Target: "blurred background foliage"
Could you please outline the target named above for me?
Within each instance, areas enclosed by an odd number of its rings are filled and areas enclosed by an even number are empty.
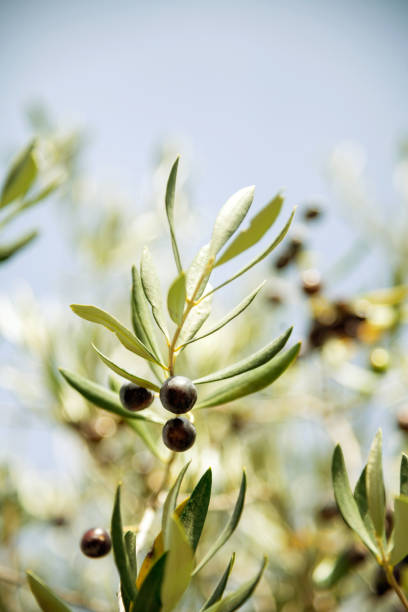
[[[268,281],[259,298],[240,319],[192,349],[182,368],[187,377],[217,369],[251,352],[264,337],[274,336],[293,322],[296,336],[303,340],[302,354],[294,366],[269,389],[226,406],[195,413],[200,432],[195,447],[188,453],[193,459],[184,487],[187,492],[209,465],[213,467],[215,491],[203,541],[211,542],[233,506],[243,465],[248,472],[248,496],[241,525],[226,550],[212,561],[185,596],[179,610],[197,609],[226,565],[228,551],[239,552],[232,584],[242,582],[264,552],[271,561],[255,596],[245,609],[265,611],[398,609],[377,568],[344,527],[334,504],[328,475],[333,442],[341,441],[352,474],[357,475],[373,431],[380,423],[386,431],[386,477],[392,490],[397,489],[396,457],[405,446],[408,427],[406,332],[408,281],[405,235],[406,197],[401,197],[399,224],[389,224],[382,216],[382,207],[373,205],[356,150],[337,148],[329,160],[331,186],[341,197],[343,215],[352,211],[357,236],[350,248],[322,275],[324,254],[313,249],[315,231],[324,231],[327,201],[300,201],[294,227],[256,279],[241,281],[240,292],[247,293],[262,276]],[[63,271],[53,301],[37,299],[27,284],[12,294],[0,294],[2,438],[9,441],[0,469],[0,610],[36,610],[23,580],[23,569],[32,568],[78,609],[112,610],[117,581],[111,556],[96,563],[82,556],[77,545],[82,533],[92,525],[107,526],[117,481],[125,481],[125,519],[139,530],[139,548],[146,553],[160,525],[160,513],[145,507],[163,479],[163,449],[156,426],[148,426],[158,449],[157,457],[121,419],[95,408],[64,383],[57,369],[61,365],[117,390],[122,381],[107,371],[90,347],[92,342],[134,371],[134,359],[110,342],[109,335],[90,325],[78,324],[66,305],[75,297],[104,306],[126,322],[129,318],[130,267],[145,242],[152,244],[164,284],[169,284],[169,243],[163,209],[164,186],[176,152],[169,145],[162,148],[152,168],[148,193],[137,215],[119,198],[91,190],[80,162],[87,146],[80,132],[59,133],[49,126],[44,111],[39,122],[38,111],[31,118],[33,131],[40,145],[53,151],[52,163],[65,177],[56,195],[60,218],[70,237],[76,265]],[[190,203],[189,159],[184,160],[177,194],[178,230],[186,246],[200,223],[199,213]],[[374,245],[382,250],[390,284],[366,291],[367,284],[376,288],[376,270],[352,292],[341,289],[351,270],[358,280],[359,266]],[[402,146],[396,169],[402,196],[407,195],[408,169],[406,149]],[[228,300],[215,300],[215,312],[224,313]],[[138,374],[144,376],[145,363],[138,359]],[[30,245],[30,257],[35,258],[35,245]],[[174,470],[184,464],[178,457]]]

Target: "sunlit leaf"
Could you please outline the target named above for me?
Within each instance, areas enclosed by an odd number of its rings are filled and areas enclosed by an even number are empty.
[[[147,380],[140,377],[134,375],[124,369],[113,362],[93,345],[92,345],[94,349],[102,361],[113,371],[124,378],[142,387],[158,392],[160,391],[160,387],[153,383]]]
[[[211,467],[204,474],[192,492],[180,516],[180,520],[186,533],[188,539],[193,550],[195,551],[197,547],[202,531],[207,514],[211,495],[212,477]]]
[[[188,269],[186,273],[186,290],[187,298],[191,301],[194,295],[194,300],[198,300],[201,296],[207,285],[212,269],[214,265],[215,259],[210,253],[210,244],[208,243],[201,248]]]
[[[207,612],[233,612],[243,605],[253,593],[262,576],[267,563],[267,558],[264,557],[261,567],[257,574],[250,580],[245,583],[235,591],[207,609]]]
[[[241,189],[230,197],[219,212],[215,222],[210,244],[210,251],[211,255],[216,256],[219,251],[239,227],[246,215],[253,201],[255,187],[251,186]]]
[[[84,319],[101,325],[117,335],[119,340],[127,349],[148,360],[155,361],[155,358],[143,343],[114,317],[101,309],[91,305],[86,305],[72,304],[71,308],[75,314]]]
[[[168,493],[165,501],[163,506],[162,517],[162,531],[163,535],[164,545],[166,549],[169,547],[169,537],[170,532],[171,520],[176,507],[177,499],[182,481],[187,470],[190,464],[190,461],[183,466],[176,480],[171,488]]]
[[[300,343],[297,343],[283,354],[258,367],[230,379],[227,383],[211,394],[199,403],[198,408],[206,408],[219,405],[224,404],[261,390],[274,382],[292,363],[298,355],[300,348]]]
[[[38,168],[33,154],[35,145],[32,143],[24,150],[23,150],[15,160],[7,173],[2,189],[0,199],[0,208],[4,207],[15,200],[24,196],[27,192],[36,178],[38,172]]]
[[[235,553],[233,553],[231,558],[225,571],[221,577],[216,587],[211,595],[200,610],[200,612],[203,612],[209,608],[214,604],[220,600],[223,594],[235,560]]]
[[[400,303],[405,300],[408,296],[408,285],[398,285],[390,288],[378,289],[364,295],[363,299],[367,300],[373,304],[380,305],[387,305],[392,306]]]
[[[226,325],[240,314],[250,305],[264,285],[266,281],[264,281],[232,310],[224,317],[218,323],[205,333],[201,335],[190,340],[189,343],[195,342],[204,338],[216,332]]]
[[[168,337],[165,315],[163,305],[162,296],[159,278],[151,255],[148,248],[144,247],[141,260],[140,273],[142,283],[145,294],[151,306],[152,310],[153,316],[158,326],[166,337]]]
[[[356,501],[351,490],[342,452],[341,448],[338,444],[334,451],[332,463],[332,478],[335,497],[339,510],[345,521],[360,537],[368,548],[376,555],[378,551],[377,547],[373,544],[362,518]]]
[[[141,281],[139,272],[134,265],[132,268],[132,284],[131,301],[132,323],[134,331],[137,337],[141,339],[142,341],[151,352],[159,363],[163,363],[161,352],[156,336],[152,317],[148,301],[145,295]],[[159,381],[163,382],[164,378],[163,371],[158,365],[150,361],[149,365]]]
[[[30,589],[34,596],[39,606],[43,612],[71,612],[71,609],[66,605],[64,603],[41,579],[32,572],[28,570],[27,577]]]
[[[273,242],[259,255],[252,260],[245,266],[235,274],[231,277],[222,283],[211,290],[212,293],[219,290],[245,273],[249,270],[254,266],[260,262],[266,257],[278,246],[285,236],[287,234],[295,213],[295,209],[294,208],[286,224]],[[211,292],[207,292],[206,296],[207,295]]]
[[[174,214],[175,192],[179,157],[177,157],[171,169],[167,184],[165,199],[166,210],[170,231],[173,252],[178,272],[181,273],[182,269],[181,261],[178,247],[175,234],[174,223]]]
[[[244,504],[247,484],[246,475],[244,470],[242,477],[239,493],[231,516],[225,527],[217,539],[210,548],[208,552],[194,569],[193,575],[195,575],[209,562],[218,551],[229,539],[236,528],[240,520]]]
[[[367,464],[366,479],[368,510],[374,525],[377,535],[382,536],[385,524],[385,493],[382,469],[382,433],[380,429],[376,435],[371,448]]]
[[[187,344],[198,332],[207,319],[211,312],[212,304],[212,295],[209,295],[208,297],[202,300],[192,308],[182,328],[179,339],[179,347]]]
[[[30,243],[38,236],[38,232],[34,230],[26,234],[12,242],[0,246],[0,262],[5,261],[11,257],[22,249]]]
[[[161,592],[164,576],[166,560],[168,553],[166,552],[155,562],[146,577],[141,586],[132,608],[132,612],[161,612],[162,608]]]
[[[393,539],[394,545],[390,555],[390,561],[393,566],[396,564],[408,555],[408,496],[402,495],[395,498],[394,505],[394,526]]]
[[[371,518],[368,512],[368,508],[367,491],[366,485],[367,477],[366,478],[367,467],[365,466],[361,473],[356,485],[353,496],[357,503],[361,517],[373,543],[376,547],[376,539],[374,526]]]
[[[170,522],[169,539],[169,546],[161,592],[162,602],[162,612],[171,612],[178,602],[189,585],[194,564],[194,554],[179,519],[173,514]]]
[[[248,357],[232,365],[194,381],[194,384],[201,384],[218,381],[224,379],[230,378],[257,368],[270,361],[285,345],[291,334],[293,328],[291,327],[283,334],[260,350]]]
[[[400,475],[400,494],[406,496],[408,496],[408,456],[404,453],[403,453],[401,458]]]
[[[87,400],[99,407],[110,412],[118,415],[128,420],[138,420],[153,423],[164,424],[163,420],[151,411],[146,409],[139,412],[135,412],[129,411],[122,407],[118,395],[110,390],[80,375],[68,371],[64,369],[60,368],[60,372],[69,385],[75,389]]]
[[[111,532],[113,552],[116,566],[119,574],[123,593],[130,601],[134,600],[137,595],[137,590],[135,582],[132,576],[132,572],[125,544],[121,512],[121,485],[117,486],[111,523]]]
[[[185,273],[182,271],[169,288],[167,300],[168,311],[172,320],[177,324],[181,323],[186,302],[186,280]]]
[[[265,234],[275,221],[279,214],[284,201],[282,195],[279,193],[258,213],[252,218],[247,228],[240,231],[221,256],[214,266],[218,266],[230,260],[256,244]]]

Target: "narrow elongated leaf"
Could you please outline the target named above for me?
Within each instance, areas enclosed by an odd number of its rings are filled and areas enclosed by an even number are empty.
[[[216,332],[226,325],[244,311],[252,302],[256,296],[263,287],[265,285],[265,281],[264,281],[232,310],[224,317],[218,323],[205,333],[201,335],[190,340],[189,343],[195,342],[204,338]]]
[[[181,273],[182,269],[181,261],[178,247],[175,234],[174,223],[174,214],[175,192],[179,157],[177,157],[171,169],[166,188],[165,203],[171,238],[173,252],[178,272]]]
[[[210,252],[210,244],[208,243],[201,248],[188,269],[186,275],[186,291],[188,300],[198,300],[202,295],[206,287],[212,270],[214,266],[215,259]]]
[[[374,546],[377,546],[374,526],[371,518],[368,512],[368,502],[367,497],[366,478],[367,467],[365,466],[361,473],[356,485],[354,492],[354,499],[356,500],[359,510],[361,516],[368,533],[372,541]]]
[[[178,518],[173,514],[170,524],[169,541],[169,548],[165,568],[164,578],[161,591],[162,605],[162,612],[171,612],[178,602],[189,585],[194,562],[194,555],[183,528]]]
[[[218,266],[230,260],[256,244],[265,234],[275,221],[279,214],[284,201],[282,196],[279,192],[259,213],[257,213],[252,219],[246,229],[240,231],[221,256],[214,265]]]
[[[127,598],[131,601],[135,599],[137,595],[137,590],[135,582],[132,576],[132,571],[125,544],[121,512],[121,485],[118,485],[116,492],[114,505],[111,522],[111,532],[113,552],[116,566],[119,574],[123,592]]]
[[[158,363],[164,363],[160,348],[156,336],[151,312],[149,304],[145,295],[141,281],[139,272],[134,265],[132,271],[131,309],[132,317],[132,323],[133,329],[137,337],[141,339],[155,357]],[[165,378],[162,368],[153,362],[149,361],[149,366],[158,380],[162,383]]]
[[[34,143],[31,143],[27,148],[23,150],[15,160],[7,173],[2,189],[0,199],[0,208],[4,207],[18,198],[23,197],[27,192],[37,176],[38,168],[33,154],[34,148]]]
[[[401,560],[408,555],[408,496],[402,495],[395,498],[394,507],[394,530],[393,537],[394,545],[390,557],[390,561],[393,566],[397,564]]]
[[[210,244],[210,252],[214,257],[239,227],[246,215],[253,201],[255,187],[252,186],[241,189],[230,197],[221,209],[216,219]]]
[[[113,362],[93,345],[92,345],[97,354],[104,363],[113,371],[124,378],[142,387],[144,387],[153,391],[159,392],[160,388],[155,384],[147,380],[140,377],[134,375],[124,369]]]
[[[124,537],[126,550],[129,563],[130,572],[132,577],[135,582],[137,573],[136,546],[136,534],[132,531],[127,531]]]
[[[232,612],[236,610],[240,607],[250,598],[259,582],[261,578],[267,563],[267,557],[264,557],[261,567],[257,574],[250,580],[245,583],[233,593],[227,596],[207,609],[207,612]]]
[[[168,311],[172,320],[178,325],[181,323],[186,302],[186,280],[185,273],[182,271],[172,284],[169,289],[167,300]]]
[[[370,452],[367,465],[366,478],[366,482],[368,509],[370,515],[377,535],[382,536],[385,524],[385,493],[382,469],[382,433],[380,429],[374,439]]]
[[[224,379],[230,378],[257,368],[270,361],[285,345],[293,329],[291,326],[286,332],[270,343],[252,355],[230,366],[194,381],[194,384],[201,384],[218,381]]]
[[[34,596],[39,606],[43,612],[71,612],[71,610],[42,580],[31,571],[27,571],[27,577],[30,589]]]
[[[156,359],[144,344],[129,330],[124,326],[113,316],[99,308],[91,305],[86,305],[72,304],[71,308],[75,314],[84,319],[101,325],[117,335],[119,340],[127,349],[148,360],[156,361]]]
[[[171,523],[171,519],[176,508],[177,499],[182,481],[187,470],[190,464],[189,460],[181,470],[175,482],[169,491],[163,506],[162,517],[162,531],[165,550],[169,548],[169,542]]]
[[[0,245],[0,262],[5,261],[11,257],[33,241],[38,235],[38,232],[34,230],[29,232],[21,237],[12,242],[8,243],[4,245]]]
[[[143,287],[146,297],[151,306],[153,316],[158,326],[166,337],[168,337],[165,315],[163,305],[159,278],[151,255],[148,248],[144,247],[141,260],[140,274]]]
[[[184,347],[191,339],[193,339],[207,319],[211,312],[212,304],[212,295],[209,295],[207,298],[202,300],[192,308],[186,319],[179,337],[179,347],[176,348]]]
[[[194,570],[193,575],[195,575],[209,562],[218,551],[229,539],[236,528],[240,520],[244,504],[247,484],[246,474],[244,470],[243,473],[239,493],[231,516],[225,527],[217,539],[203,558]]]
[[[209,503],[211,495],[212,477],[211,467],[203,475],[191,494],[183,510],[180,515],[180,520],[186,533],[188,540],[194,552],[196,550],[204,525],[208,510]]]
[[[408,456],[404,453],[403,453],[401,458],[400,477],[400,494],[403,495],[408,496]]]
[[[254,266],[259,263],[273,251],[280,243],[286,235],[292,222],[295,212],[294,208],[286,224],[273,242],[259,255],[252,260],[245,266],[235,274],[231,277],[210,291],[212,294],[236,279],[245,273],[249,270]],[[206,297],[210,292],[207,292]]]
[[[237,376],[232,377],[226,384],[200,402],[197,408],[206,408],[219,405],[224,404],[261,390],[274,382],[293,362],[296,358],[299,352],[301,344],[297,343],[283,354],[258,367]]]
[[[332,469],[332,477],[334,493],[339,510],[348,526],[355,531],[363,541],[368,548],[376,555],[379,549],[373,544],[362,518],[356,501],[351,490],[342,452],[341,448],[338,444],[333,452]]]
[[[150,410],[145,410],[142,412],[132,412],[123,408],[120,402],[118,395],[110,390],[80,375],[68,371],[64,369],[60,368],[60,372],[69,385],[79,392],[84,398],[99,407],[110,412],[118,415],[128,420],[138,420],[153,423],[163,424],[165,422]]]
[[[209,608],[214,604],[220,600],[223,594],[235,560],[235,553],[233,553],[228,565],[225,571],[221,577],[215,589],[211,595],[200,610],[200,612],[203,612]]]
[[[142,584],[135,600],[132,612],[161,612],[162,608],[161,591],[163,583],[166,561],[168,553],[166,552],[156,561],[150,570]]]

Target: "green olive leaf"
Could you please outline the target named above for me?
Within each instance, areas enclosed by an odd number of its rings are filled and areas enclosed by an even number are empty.
[[[293,328],[291,326],[286,332],[260,350],[248,357],[230,366],[201,378],[194,380],[194,384],[204,384],[230,378],[249,371],[262,365],[269,361],[284,347],[292,332]]]
[[[216,262],[215,267],[223,264],[255,245],[266,233],[278,217],[284,201],[282,196],[279,192],[273,199],[252,218],[247,228],[240,231],[221,256]]]
[[[114,317],[101,309],[91,305],[86,305],[72,304],[71,308],[76,315],[84,319],[99,324],[103,326],[115,334],[124,347],[147,360],[156,361],[156,359],[144,344],[129,330],[124,326]]]
[[[31,571],[26,572],[30,589],[36,600],[39,606],[43,612],[71,612],[71,610],[42,580]]]
[[[267,563],[267,557],[264,558],[260,569],[254,577],[245,583],[235,591],[220,601],[216,603],[209,608],[207,608],[207,612],[232,612],[236,610],[240,607],[250,598],[259,582],[261,578]]]
[[[212,295],[209,295],[206,299],[200,300],[191,310],[186,319],[181,331],[179,339],[179,346],[177,349],[183,348],[193,339],[207,319],[211,312],[212,306]]]
[[[129,563],[129,566],[131,573],[132,578],[136,581],[137,573],[136,547],[136,536],[135,532],[131,531],[127,531],[124,536],[125,546]]]
[[[60,368],[60,372],[68,384],[81,394],[86,400],[107,411],[118,415],[128,420],[138,420],[153,423],[162,424],[165,422],[153,412],[147,409],[139,412],[132,412],[122,407],[117,393],[105,388],[100,385],[93,382],[80,375],[68,371],[64,369]]]
[[[243,472],[239,493],[231,516],[225,527],[217,539],[210,548],[207,553],[195,568],[192,575],[196,575],[213,557],[218,551],[228,540],[237,527],[243,511],[247,484],[246,474],[244,470]]]
[[[268,362],[247,372],[231,378],[226,384],[210,395],[198,404],[197,408],[202,409],[220,405],[243,397],[261,390],[274,382],[293,362],[296,358],[299,352],[301,344],[297,343],[283,354]]]
[[[147,575],[141,586],[132,608],[132,612],[161,612],[162,608],[161,590],[163,584],[167,555],[168,557],[168,552],[164,552],[154,564]]]
[[[380,429],[376,435],[370,450],[367,466],[366,475],[366,487],[367,493],[368,511],[374,525],[376,534],[380,537],[383,536],[385,524],[385,492],[382,469],[382,433]]]
[[[260,254],[256,257],[248,264],[231,277],[210,291],[213,293],[219,290],[245,273],[257,264],[259,263],[273,251],[280,243],[286,235],[292,222],[295,212],[296,208],[294,208],[287,222],[284,227],[272,243]],[[207,297],[211,293],[207,292],[207,294],[203,297]]]
[[[208,243],[201,248],[188,269],[186,273],[186,291],[187,299],[191,301],[194,299],[194,301],[200,298],[206,287],[213,268],[215,259],[210,255],[210,244]]]
[[[140,270],[140,274],[143,287],[146,297],[151,306],[154,319],[167,339],[168,335],[164,310],[163,305],[159,278],[151,255],[148,248],[144,247],[142,254]]]
[[[208,510],[211,495],[212,479],[212,472],[210,467],[203,475],[189,497],[179,517],[193,551],[196,550],[204,525]]]
[[[404,453],[403,453],[401,458],[400,475],[400,494],[403,495],[408,496],[408,456]]]
[[[215,257],[220,250],[239,227],[246,215],[253,201],[255,187],[252,186],[241,189],[230,197],[221,209],[216,219],[210,244],[210,254]]]
[[[390,563],[394,566],[408,555],[408,497],[404,495],[396,496],[394,503],[394,523],[395,523],[393,535],[393,540],[394,544],[390,556]]]
[[[221,577],[216,587],[211,595],[200,610],[200,612],[203,612],[209,608],[221,599],[226,587],[235,559],[235,553],[233,553],[227,567],[225,571]]]
[[[32,142],[19,154],[12,164],[6,176],[2,189],[0,199],[0,208],[4,207],[15,200],[24,196],[32,185],[38,173],[38,169],[34,154],[35,143]]]
[[[132,601],[137,597],[137,590],[135,581],[132,576],[132,563],[129,561],[127,549],[125,544],[122,520],[121,511],[121,486],[119,483],[116,492],[111,522],[111,534],[113,551],[115,563],[120,577],[123,598]]]
[[[98,349],[95,345],[91,344],[93,348],[101,360],[113,371],[124,378],[140,386],[151,390],[156,392],[160,392],[160,387],[153,383],[143,378],[134,375],[124,369],[116,364],[112,361],[100,351]]]
[[[38,232],[34,230],[29,232],[21,237],[12,242],[0,246],[0,262],[5,261],[14,255],[22,249],[29,244],[38,236]]]
[[[376,556],[379,552],[377,546],[373,543],[362,518],[356,500],[353,495],[351,490],[342,452],[341,448],[338,444],[334,449],[332,464],[332,477],[334,493],[338,508],[344,520],[348,525],[352,529],[356,532],[370,551]]]
[[[178,247],[175,234],[174,223],[174,214],[175,192],[177,175],[179,160],[178,156],[171,169],[167,184],[166,191],[165,200],[166,212],[169,225],[173,252],[178,272],[182,273],[182,266]]]
[[[167,299],[167,303],[168,311],[172,320],[178,325],[181,323],[183,316],[184,308],[186,304],[186,277],[184,272],[182,271],[169,288]]]
[[[264,280],[259,286],[246,297],[232,310],[224,317],[218,323],[205,333],[197,337],[192,338],[187,344],[190,344],[197,341],[209,336],[218,331],[239,315],[250,305],[265,284]]]

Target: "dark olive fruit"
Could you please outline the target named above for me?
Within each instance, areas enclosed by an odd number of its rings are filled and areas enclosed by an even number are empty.
[[[316,219],[320,217],[322,213],[321,208],[318,207],[320,206],[314,205],[309,205],[304,211],[304,219],[308,221]]]
[[[171,450],[178,452],[182,452],[187,450],[194,444],[196,436],[196,430],[193,424],[189,420],[184,417],[177,417],[167,421],[162,430],[162,438],[165,445]]]
[[[122,386],[119,393],[121,403],[127,410],[134,411],[140,411],[150,406],[154,399],[154,394],[150,390],[133,383],[127,383]]]
[[[333,519],[339,516],[339,513],[338,508],[336,503],[332,501],[333,502],[328,502],[318,510],[318,518],[325,522],[331,521]]]
[[[346,554],[349,565],[349,567],[354,567],[360,564],[368,558],[368,554],[366,549],[361,545],[355,544],[346,550]]]
[[[291,262],[292,258],[290,254],[291,253],[285,252],[283,254],[278,257],[274,264],[275,268],[278,269],[282,269],[288,266]]]
[[[397,416],[397,425],[400,430],[404,432],[408,432],[408,410],[404,408],[404,411],[400,412]]]
[[[160,399],[164,407],[175,414],[182,414],[190,411],[197,399],[197,390],[191,380],[183,376],[172,376],[164,382],[160,390]]]
[[[108,554],[111,549],[111,538],[107,531],[102,528],[98,527],[96,528],[92,528],[85,532],[81,540],[80,546],[83,553],[85,555],[92,558],[99,558]]]

